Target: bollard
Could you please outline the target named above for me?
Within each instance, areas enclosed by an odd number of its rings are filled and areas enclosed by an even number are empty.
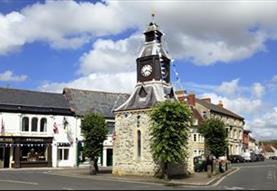
[[[207,165],[207,174],[208,178],[212,177],[212,165]]]

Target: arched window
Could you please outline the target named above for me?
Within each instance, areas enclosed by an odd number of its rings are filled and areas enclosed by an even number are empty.
[[[34,132],[38,131],[38,120],[35,116],[33,119],[32,117],[32,122],[31,131]]]
[[[47,119],[46,118],[42,118],[40,121],[40,132],[46,132],[47,130]]]
[[[193,134],[194,143],[195,142],[197,141],[197,134]]]
[[[141,157],[141,132],[139,129],[137,132],[137,156],[140,157]]]
[[[29,131],[29,118],[27,117],[23,117],[22,120],[22,131]]]

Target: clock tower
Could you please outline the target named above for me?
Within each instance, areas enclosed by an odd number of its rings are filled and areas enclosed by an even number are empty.
[[[150,149],[150,144],[151,138],[149,128],[151,124],[150,113],[153,107],[156,103],[168,100],[178,100],[170,83],[170,59],[167,52],[162,45],[162,38],[163,34],[156,23],[153,20],[147,27],[144,33],[145,37],[144,45],[136,61],[137,63],[137,83],[133,92],[125,103],[114,110],[115,118],[115,138],[113,144],[113,175],[130,175],[153,176],[157,168],[157,164],[153,159]]]

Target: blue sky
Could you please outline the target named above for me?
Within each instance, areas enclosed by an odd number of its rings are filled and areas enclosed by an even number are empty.
[[[176,73],[172,70],[172,82],[176,88],[185,88],[188,92],[193,91],[199,97],[211,97],[214,103],[222,100],[225,107],[245,117],[247,126],[258,139],[266,139],[277,138],[277,68],[276,63],[277,53],[277,12],[277,2],[266,2],[268,3],[232,1],[221,2],[217,1],[176,1],[172,2],[160,1],[129,1],[70,1],[0,0],[0,87],[7,87],[42,91],[61,92],[64,87],[121,92],[131,92],[135,85],[136,80],[135,67],[135,60],[143,43],[143,31],[151,19],[151,12],[156,12],[156,21],[165,35],[166,47],[174,61],[180,81],[176,82]]]

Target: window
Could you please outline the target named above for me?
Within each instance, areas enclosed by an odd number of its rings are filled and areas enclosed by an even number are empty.
[[[58,148],[58,154],[57,152],[58,158],[58,160],[68,160],[69,158],[69,148]]]
[[[233,139],[237,138],[236,137],[236,130],[234,130],[233,133]]]
[[[42,118],[40,121],[40,132],[46,132],[47,130],[47,119],[46,118]]]
[[[22,120],[22,131],[29,131],[29,118],[27,117],[23,117]]]
[[[195,134],[193,134],[194,138],[194,142],[198,141],[197,140],[197,135]]]
[[[141,127],[140,126],[140,115],[138,115],[137,118],[137,128]]]
[[[198,134],[198,141],[201,142],[201,136],[202,135]]]
[[[114,122],[107,122],[108,134],[111,134],[109,135],[113,134],[114,128]]]
[[[31,131],[36,132],[38,129],[38,119],[36,118],[32,118],[32,122]]]
[[[137,132],[137,156],[140,157],[141,157],[141,132],[139,129]]]

